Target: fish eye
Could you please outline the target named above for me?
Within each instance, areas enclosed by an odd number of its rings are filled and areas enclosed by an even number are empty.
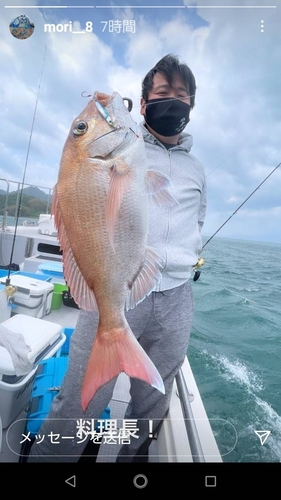
[[[82,135],[87,132],[88,126],[87,122],[83,121],[80,121],[73,129],[73,134],[76,135]]]

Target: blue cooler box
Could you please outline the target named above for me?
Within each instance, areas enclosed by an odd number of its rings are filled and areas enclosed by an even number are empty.
[[[63,333],[65,334],[66,338],[65,342],[62,347],[61,351],[61,355],[67,355],[69,354],[70,340],[72,334],[74,330],[74,328],[67,327],[63,329]]]
[[[68,356],[59,356],[61,357],[52,358],[44,360],[39,363],[32,391],[31,407],[27,419],[26,430],[30,438],[34,438],[39,432],[41,426],[48,414],[54,397],[58,394],[62,380],[66,372],[68,364]],[[101,419],[110,419],[110,410],[107,406],[100,418]]]
[[[47,261],[47,260],[43,262],[38,266],[38,268],[36,274],[43,275],[51,276],[51,281],[54,282],[61,283],[65,284],[65,280],[63,270],[63,266],[62,262]]]

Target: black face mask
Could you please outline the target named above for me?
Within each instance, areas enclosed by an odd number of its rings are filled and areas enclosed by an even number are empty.
[[[146,110],[145,121],[154,131],[160,135],[167,137],[174,136],[182,132],[189,121],[189,115],[191,107],[189,104],[185,103],[178,99],[174,98],[161,98],[157,99],[146,100]]]

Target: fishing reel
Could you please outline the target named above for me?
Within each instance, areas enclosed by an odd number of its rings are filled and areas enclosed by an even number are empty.
[[[201,271],[198,271],[198,268],[203,266],[205,263],[204,259],[201,257],[199,257],[197,262],[195,266],[192,268],[194,272],[193,281],[197,281],[199,278],[201,274]]]

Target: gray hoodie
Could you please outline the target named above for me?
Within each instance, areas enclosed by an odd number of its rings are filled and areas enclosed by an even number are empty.
[[[145,143],[149,169],[159,171],[167,176],[172,184],[170,192],[179,204],[169,208],[159,207],[155,204],[151,205],[150,216],[150,225],[148,241],[149,245],[157,251],[164,261],[164,267],[162,273],[162,279],[155,289],[157,291],[164,291],[178,286],[189,280],[192,274],[192,268],[197,262],[200,251],[202,247],[201,233],[206,211],[206,187],[204,167],[190,152],[193,142],[192,135],[185,133],[181,134],[179,144],[168,149],[147,130],[144,123],[140,123]]]

